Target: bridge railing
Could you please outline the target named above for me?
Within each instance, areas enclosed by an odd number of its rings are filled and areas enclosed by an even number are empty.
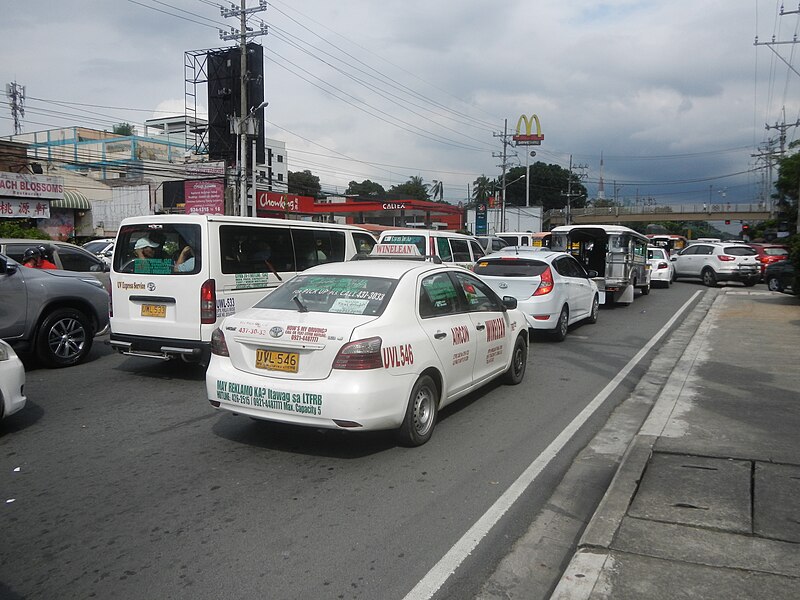
[[[726,213],[764,213],[770,209],[763,201],[755,203],[722,203],[700,204],[662,205],[636,206],[621,206],[574,208],[570,210],[571,217],[585,216],[654,215],[662,216],[669,213],[688,214],[713,214],[717,216]],[[556,217],[564,217],[566,213],[565,209],[551,209],[543,215],[544,220]]]

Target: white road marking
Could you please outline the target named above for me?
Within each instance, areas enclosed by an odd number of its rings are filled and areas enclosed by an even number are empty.
[[[456,570],[509,509],[546,467],[563,449],[575,434],[602,405],[616,388],[664,335],[703,291],[697,291],[673,316],[594,398],[525,470],[494,503],[408,593],[403,600],[429,600]]]

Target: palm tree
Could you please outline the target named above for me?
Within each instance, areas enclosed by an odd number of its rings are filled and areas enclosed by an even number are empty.
[[[496,183],[483,175],[482,175],[473,182],[473,189],[472,196],[476,202],[485,202],[492,194]]]
[[[433,201],[437,201],[443,202],[443,181],[433,180],[432,184],[427,184],[426,187]]]

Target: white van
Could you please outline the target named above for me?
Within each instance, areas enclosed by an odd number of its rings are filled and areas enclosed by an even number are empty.
[[[153,215],[123,219],[117,235],[111,271],[111,345],[123,354],[165,359],[180,357],[189,362],[208,362],[211,334],[226,316],[249,307],[300,271],[315,265],[348,260],[358,253],[369,253],[376,242],[371,234],[355,226],[289,220],[211,215]]]
[[[437,256],[445,263],[453,263],[471,269],[475,261],[486,254],[482,247],[475,237],[445,230],[396,229],[382,232],[379,239],[379,243],[406,244],[416,245],[422,255]]]

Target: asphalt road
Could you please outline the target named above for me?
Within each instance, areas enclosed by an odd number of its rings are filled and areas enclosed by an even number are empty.
[[[677,283],[669,289],[655,289],[629,306],[601,309],[599,323],[572,328],[565,342],[533,341],[525,382],[516,388],[493,384],[443,410],[432,441],[416,449],[398,447],[391,434],[327,432],[266,423],[216,412],[206,400],[202,372],[193,366],[116,355],[99,338],[88,363],[64,370],[28,369],[26,391],[29,406],[0,425],[0,496],[2,515],[0,542],[0,598],[29,598],[272,598],[404,598],[576,416],[695,292],[706,289],[693,283]],[[574,457],[634,387],[652,353],[624,381],[439,588],[437,598],[472,598],[514,541],[523,534]]]

